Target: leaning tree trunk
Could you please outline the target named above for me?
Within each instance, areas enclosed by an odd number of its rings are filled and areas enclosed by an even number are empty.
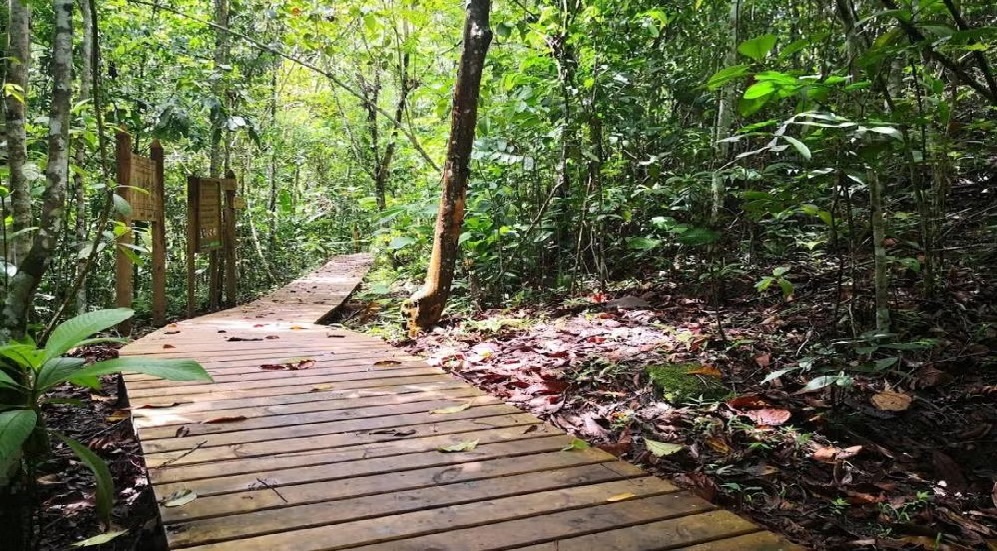
[[[9,244],[8,262],[16,266],[23,261],[31,246],[31,237],[27,230],[33,223],[30,184],[24,170],[26,159],[26,138],[25,121],[29,68],[31,59],[30,44],[30,10],[25,0],[9,0],[9,18],[7,55],[7,86],[18,89],[16,93],[6,93],[7,148],[11,196],[11,211],[15,235]]]
[[[4,328],[16,337],[22,337],[26,332],[28,312],[42,278],[49,267],[61,233],[65,208],[69,166],[69,150],[68,143],[73,64],[72,53],[72,20],[73,0],[53,0],[54,17],[55,21],[53,38],[51,70],[53,87],[49,118],[47,180],[43,196],[38,230],[34,236],[31,247],[15,275],[10,282],[1,320]]]
[[[474,138],[481,78],[486,55],[492,36],[489,21],[490,0],[469,0],[463,35],[463,45],[453,98],[450,138],[442,178],[442,195],[435,229],[434,242],[425,285],[402,305],[402,309],[407,318],[410,336],[421,328],[427,328],[439,321],[450,292],[458,249],[458,242],[464,216],[470,157]]]

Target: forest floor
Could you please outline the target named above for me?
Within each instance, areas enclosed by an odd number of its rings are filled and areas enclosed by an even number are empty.
[[[937,305],[900,304],[898,321],[912,331],[900,334],[895,348],[845,341],[814,348],[816,342],[833,343],[833,325],[849,310],[847,303],[835,310],[834,297],[814,290],[833,288],[833,273],[810,273],[794,265],[794,286],[800,297],[786,302],[760,295],[748,279],[726,285],[724,307],[718,313],[694,292],[696,284],[653,275],[642,283],[619,284],[609,291],[573,297],[557,304],[452,316],[435,330],[412,341],[400,335],[394,313],[378,311],[399,299],[360,293],[343,320],[352,328],[379,331],[391,342],[613,454],[672,479],[710,501],[739,512],[801,544],[818,549],[997,549],[997,305],[994,290],[968,272],[950,273],[953,283]],[[811,390],[805,385],[819,376],[839,376],[846,385]],[[787,369],[784,375],[765,381],[771,372]]]
[[[997,298],[984,281],[967,272],[951,273],[952,283],[937,305],[900,304],[898,319],[908,327],[898,348],[856,349],[854,341],[814,348],[813,342],[833,343],[834,296],[812,290],[829,288],[827,274],[809,273],[794,265],[795,300],[759,296],[749,280],[727,282],[723,309],[711,309],[696,283],[651,274],[641,283],[620,283],[603,292],[580,294],[554,304],[449,316],[439,328],[412,341],[402,337],[393,306],[399,297],[360,292],[340,317],[350,327],[380,333],[395,344],[609,452],[672,479],[709,500],[739,512],[797,542],[818,549],[997,549],[997,324]],[[109,462],[117,494],[113,528],[129,532],[94,549],[102,551],[164,551],[155,503],[125,406],[118,403],[115,379],[108,376],[101,391],[63,387],[54,397],[80,401],[77,405],[47,405],[49,426],[85,443]],[[56,445],[54,458],[38,472],[41,550],[62,550],[102,531],[94,510],[91,474],[64,446]],[[825,375],[843,374],[850,384],[808,391],[806,383]],[[116,355],[111,347],[91,347],[79,353],[94,359]],[[791,370],[767,382],[771,371]],[[850,310],[843,304],[836,317]]]

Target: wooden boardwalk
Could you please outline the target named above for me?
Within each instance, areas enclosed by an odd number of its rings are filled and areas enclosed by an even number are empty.
[[[685,549],[704,550],[771,550],[796,548],[757,526],[596,449],[561,451],[573,441],[563,432],[373,338],[317,323],[352,292],[370,265],[367,255],[342,256],[277,292],[248,305],[170,325],[123,348],[123,355],[196,358],[214,375],[213,384],[164,382],[140,375],[126,376],[126,387],[171,549],[259,551],[362,550],[482,550],[523,549],[550,551]],[[471,451],[444,454],[439,448],[476,441]],[[163,505],[173,496],[197,497],[180,506]]]

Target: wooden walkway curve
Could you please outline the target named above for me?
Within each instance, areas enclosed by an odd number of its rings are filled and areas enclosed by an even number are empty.
[[[167,326],[123,348],[123,355],[197,358],[213,375],[214,383],[174,383],[133,374],[126,377],[127,392],[171,549],[259,551],[378,550],[648,550],[652,549],[745,550],[796,549],[775,535],[597,449],[562,451],[573,439],[554,427],[371,337],[317,324],[353,291],[369,267],[368,255],[333,258],[326,266],[251,304]],[[472,451],[444,454],[439,447],[477,441]],[[177,496],[186,496],[184,505],[166,503]]]

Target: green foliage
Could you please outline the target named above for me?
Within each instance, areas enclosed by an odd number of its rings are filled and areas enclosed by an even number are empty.
[[[4,484],[22,469],[24,462],[38,462],[48,453],[46,429],[42,417],[41,405],[46,401],[48,392],[58,385],[68,382],[89,386],[98,386],[97,376],[126,371],[147,374],[171,380],[191,381],[212,379],[196,361],[180,359],[121,358],[96,362],[86,367],[83,359],[63,356],[72,349],[89,344],[120,340],[111,338],[91,338],[95,334],[110,328],[131,317],[134,313],[129,309],[99,310],[82,314],[61,324],[54,329],[44,347],[37,347],[32,341],[6,343],[0,347],[0,354],[4,361],[0,368],[0,388],[15,398],[0,406],[0,483]],[[94,473],[97,483],[97,500],[98,512],[104,522],[108,522],[113,498],[112,480],[106,464],[85,446],[61,434],[57,434]],[[33,433],[42,446],[31,445]]]

